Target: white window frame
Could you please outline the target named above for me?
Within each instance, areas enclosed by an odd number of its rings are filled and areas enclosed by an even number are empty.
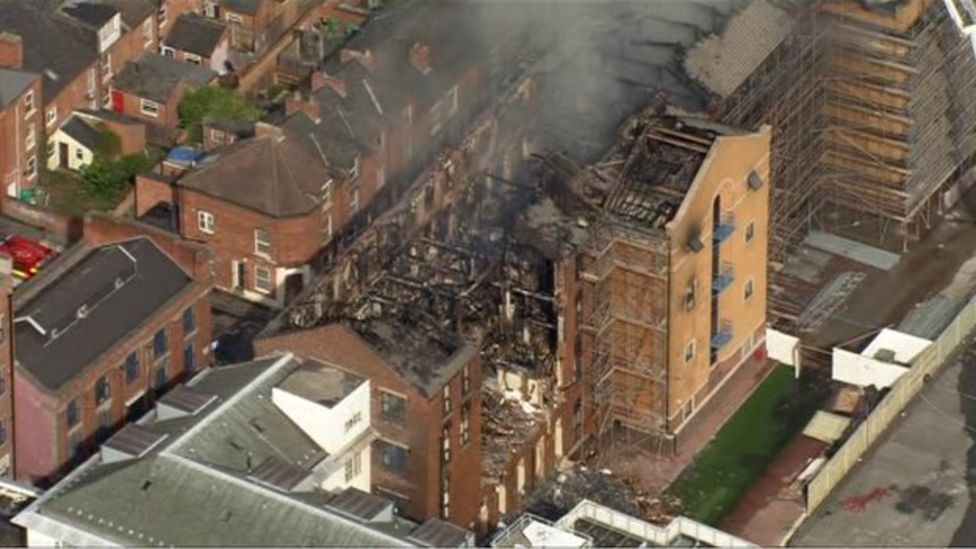
[[[105,59],[102,61],[101,66],[102,79],[103,83],[104,83],[111,79],[113,75],[112,64],[112,60],[111,51],[105,53]]]
[[[350,170],[349,175],[351,180],[355,180],[359,178],[360,174],[360,158],[358,155],[354,158],[354,162],[352,167]]]
[[[450,89],[448,96],[449,116],[454,117],[452,116],[456,115],[459,109],[459,90],[457,84]]]
[[[198,229],[202,232],[208,234],[214,234],[216,223],[215,215],[210,212],[203,210],[198,210],[197,213]]]
[[[188,63],[198,65],[202,65],[203,61],[202,57],[198,55],[184,52],[184,61]]]
[[[745,281],[743,289],[743,293],[744,301],[748,302],[754,297],[755,293],[755,283],[753,278],[750,278]]]
[[[164,0],[161,4],[159,8],[157,13],[157,17],[158,25],[161,27],[165,26],[167,22],[168,13],[167,6]]]
[[[52,106],[47,109],[45,116],[45,126],[49,127],[56,123],[58,118],[58,113],[57,106]]]
[[[144,49],[149,49],[152,45],[154,37],[155,31],[155,23],[152,17],[147,17],[142,26],[142,30],[144,41]]]
[[[256,228],[254,231],[254,249],[256,255],[268,258],[271,254],[272,249],[271,234],[268,230],[261,228]],[[259,237],[263,234],[266,238],[263,240]],[[266,250],[262,250],[262,246],[266,248]]]
[[[440,132],[442,125],[442,112],[443,106],[442,101],[436,101],[429,112],[431,123],[430,135],[433,136]]]
[[[356,213],[359,209],[359,204],[360,192],[358,187],[353,188],[349,203],[349,214],[351,215]]]
[[[273,277],[273,271],[271,268],[260,265],[255,265],[254,270],[254,286],[255,290],[261,293],[268,294],[272,293],[274,284]],[[262,278],[261,273],[267,273],[267,285],[262,287],[261,282]]]
[[[236,13],[230,12],[225,12],[225,21],[230,23],[239,25],[243,25],[244,21],[243,17]]]
[[[386,182],[385,166],[381,165],[376,169],[376,188],[379,189],[383,188],[385,186]]]
[[[356,452],[345,462],[344,466],[345,482],[348,483],[359,476],[362,470],[362,465],[361,452]]]
[[[25,147],[28,151],[33,149],[36,145],[36,124],[28,124],[27,128],[27,132],[25,138]]]
[[[149,100],[140,98],[140,110],[141,114],[154,118],[157,118],[159,114],[160,104],[154,101]]]
[[[31,155],[27,160],[25,164],[25,174],[28,179],[33,180],[37,175],[37,155]]]
[[[686,344],[683,351],[683,359],[686,364],[694,360],[697,350],[696,340],[691,338]]]
[[[214,128],[210,128],[210,140],[215,141],[223,142],[225,138],[225,132],[222,130]]]
[[[323,184],[321,188],[322,194],[322,201],[323,209],[326,209],[332,205],[333,195],[333,180],[329,179]]]
[[[24,97],[24,107],[25,111],[24,118],[27,119],[31,117],[36,111],[35,99],[34,90],[32,89],[27,91]]]
[[[160,46],[160,54],[165,57],[170,58],[175,58],[175,49],[171,47],[163,45],[164,46]]]
[[[82,148],[80,147],[75,147],[74,150],[74,155],[75,159],[79,161],[83,161],[84,159],[84,153]]]

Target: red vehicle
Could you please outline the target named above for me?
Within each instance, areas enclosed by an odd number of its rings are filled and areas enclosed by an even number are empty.
[[[26,280],[37,274],[46,264],[54,258],[54,250],[38,241],[18,235],[4,237],[0,243],[0,253],[13,259],[13,273],[16,277]]]

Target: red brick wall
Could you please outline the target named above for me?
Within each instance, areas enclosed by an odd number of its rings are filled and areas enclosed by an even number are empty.
[[[351,331],[338,324],[254,341],[255,353],[260,356],[276,351],[289,351],[301,356],[314,357],[369,378],[372,386],[373,426],[383,438],[409,447],[407,470],[402,473],[387,471],[375,454],[372,467],[373,487],[399,494],[407,498],[403,512],[406,516],[420,520],[440,516],[441,481],[442,477],[440,436],[445,420],[450,423],[452,458],[446,472],[451,478],[451,521],[466,528],[477,519],[480,489],[481,374],[480,360],[475,354],[469,366],[471,374],[471,390],[466,400],[461,397],[461,372],[450,380],[452,408],[449,416],[445,417],[440,390],[429,400],[410,383],[400,376]],[[406,420],[402,426],[384,421],[381,414],[380,389],[403,396],[407,399]],[[460,443],[461,407],[464,401],[471,404],[471,442],[462,449]]]
[[[104,124],[107,129],[117,135],[120,140],[121,149],[120,154],[127,155],[143,152],[146,147],[146,126],[139,124],[133,124],[121,123],[111,120],[100,120],[100,123]]]
[[[176,20],[182,13],[194,12],[198,13],[202,12],[202,0],[163,0],[162,4],[166,6],[166,18],[163,22],[156,18],[159,23],[157,37],[161,39],[166,36]]]
[[[228,288],[232,285],[232,260],[244,261],[250,266],[258,264],[268,266],[297,266],[307,264],[322,246],[322,240],[314,236],[322,234],[321,215],[318,209],[314,209],[307,217],[276,219],[190,189],[179,188],[177,199],[180,206],[181,230],[185,238],[206,243],[216,254],[216,283],[219,287]],[[270,258],[259,257],[255,252],[254,231],[261,227],[271,233],[272,253]],[[198,214],[201,210],[214,214],[216,226],[213,234],[203,233],[198,226]],[[249,270],[248,283],[249,289],[253,289],[253,274]]]
[[[7,216],[32,226],[38,227],[57,235],[68,241],[75,241],[82,235],[82,229],[80,220],[66,217],[47,209],[35,206],[16,200],[4,199],[0,204],[0,212]]]
[[[113,94],[121,94],[122,98],[122,106],[121,113],[143,121],[152,125],[166,128],[174,131],[179,123],[178,106],[185,92],[186,91],[181,89],[173,93],[167,102],[159,103],[157,116],[153,117],[142,113],[141,106],[141,98],[133,94],[125,92],[113,91]]]
[[[135,216],[140,217],[159,203],[174,204],[174,189],[172,185],[169,181],[162,180],[151,175],[137,175],[135,183]]]
[[[0,195],[6,195],[6,185],[16,180],[23,187],[29,186],[34,182],[25,178],[23,174],[29,157],[36,155],[37,166],[39,171],[44,160],[42,124],[43,119],[42,110],[41,79],[38,77],[30,87],[5,109],[0,109],[0,181]],[[24,106],[24,98],[32,91],[34,99],[34,112],[29,117]],[[35,128],[35,144],[28,150],[26,140],[30,125]]]
[[[33,472],[52,471],[58,468],[59,460],[58,438],[56,432],[58,426],[55,418],[56,408],[53,399],[24,377],[15,373],[13,383],[16,400],[14,439],[14,476],[19,480],[32,481]],[[46,473],[36,473],[37,480]]]
[[[8,476],[13,473],[13,443],[15,426],[12,405],[13,380],[12,329],[13,318],[10,297],[13,287],[13,279],[8,275],[0,275],[0,426],[4,435],[0,443],[0,472]]]

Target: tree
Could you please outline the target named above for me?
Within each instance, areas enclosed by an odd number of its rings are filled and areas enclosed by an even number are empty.
[[[86,193],[91,197],[103,202],[112,203],[119,199],[137,174],[151,169],[155,161],[150,155],[139,153],[125,156],[115,161],[108,160],[105,156],[95,153],[92,162],[81,170],[82,184]]]
[[[262,114],[260,110],[241,95],[227,88],[206,86],[198,88],[187,93],[179,105],[179,114],[182,125],[188,130],[192,141],[198,143],[202,141],[202,126],[204,121],[208,119],[221,119],[239,121],[257,121]]]

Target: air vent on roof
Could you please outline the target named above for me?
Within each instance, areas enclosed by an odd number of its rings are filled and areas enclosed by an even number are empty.
[[[283,461],[274,457],[269,457],[249,473],[248,478],[270,487],[285,491],[298,491],[306,486],[312,478],[310,474],[300,467]]]
[[[150,451],[163,441],[168,436],[165,434],[153,432],[136,424],[129,424],[106,441],[102,446],[101,453],[103,463],[109,463],[126,459],[131,459],[141,457]]]

